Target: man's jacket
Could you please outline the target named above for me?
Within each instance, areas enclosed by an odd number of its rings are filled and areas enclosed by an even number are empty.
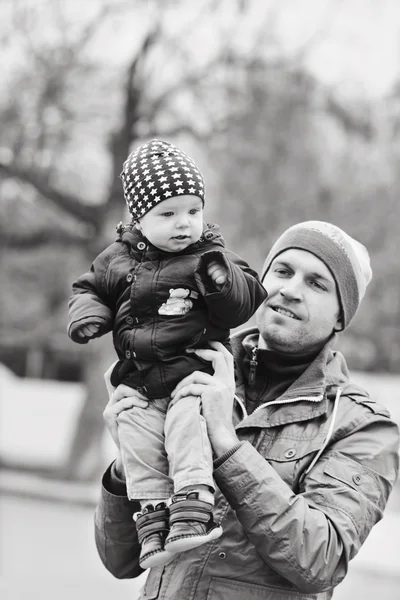
[[[164,252],[150,244],[133,225],[121,228],[119,238],[96,258],[89,272],[81,276],[73,286],[74,295],[70,298],[68,333],[73,341],[84,344],[89,340],[78,337],[77,330],[86,323],[95,321],[101,326],[95,338],[113,331],[113,341],[120,361],[113,373],[111,381],[115,387],[122,382],[136,388],[142,388],[148,398],[166,397],[181,379],[195,370],[210,368],[199,357],[185,353],[186,348],[205,347],[211,339],[228,344],[229,330],[247,322],[267,295],[255,272],[239,257],[225,248],[223,239],[216,224],[205,226],[201,239],[180,253]],[[171,290],[185,289],[193,306],[185,315],[160,315],[160,308],[170,297]],[[228,271],[228,279],[220,291],[215,288],[206,273],[206,267],[212,259],[224,264]]]
[[[398,471],[399,433],[387,410],[369,398],[366,392],[351,383],[343,356],[326,346],[298,379],[278,398],[247,415],[245,408],[246,383],[243,379],[243,337],[257,333],[239,332],[232,340],[237,372],[237,399],[234,416],[240,444],[216,464],[214,475],[218,487],[215,516],[222,523],[223,533],[220,539],[180,555],[171,564],[150,570],[140,598],[144,600],[297,600],[327,600],[346,574],[349,562],[357,553],[375,523],[380,520]],[[138,564],[139,547],[132,515],[139,507],[122,495],[113,495],[108,491],[110,474],[109,470],[103,478],[103,494],[96,512],[95,531],[98,552],[106,568],[117,578],[134,578],[142,572]]]

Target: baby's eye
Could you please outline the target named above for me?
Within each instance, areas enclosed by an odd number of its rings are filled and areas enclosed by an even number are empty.
[[[194,209],[190,209],[189,214],[192,214],[193,215],[201,211],[200,210],[199,208],[192,208]]]
[[[172,211],[168,211],[168,212],[161,213],[161,216],[169,217],[173,215],[174,213]]]

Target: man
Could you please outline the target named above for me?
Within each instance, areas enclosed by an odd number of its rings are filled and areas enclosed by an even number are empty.
[[[203,414],[214,453],[214,478],[219,489],[214,517],[222,522],[223,534],[218,540],[177,556],[168,565],[150,570],[141,598],[178,600],[328,599],[346,574],[349,562],[357,553],[373,526],[380,519],[398,472],[399,433],[387,410],[370,399],[366,392],[351,383],[344,357],[331,349],[337,332],[344,330],[355,315],[371,277],[368,253],[361,244],[331,224],[313,221],[290,227],[274,244],[265,262],[261,277],[268,296],[257,312],[257,328],[239,332],[232,340],[235,363],[235,384],[233,380],[233,361],[228,351],[216,342],[211,349],[195,351],[202,358],[213,361],[214,375],[196,372],[184,379],[172,394],[177,402],[191,395],[201,397]],[[107,569],[118,578],[136,578],[142,571],[138,565],[139,549],[133,515],[139,508],[127,500],[120,461],[118,457],[103,477],[103,494],[96,513],[96,538],[99,554]],[[133,405],[146,407],[145,401],[127,395],[132,391],[116,389],[104,414],[114,440],[118,414]]]

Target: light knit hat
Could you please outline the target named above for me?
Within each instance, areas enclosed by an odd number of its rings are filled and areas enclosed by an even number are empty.
[[[140,146],[130,154],[124,163],[122,172],[120,176],[122,181],[125,199],[130,213],[135,220],[143,216],[159,203],[171,197],[182,195],[193,195],[199,197],[204,204],[205,185],[202,174],[192,159],[184,152],[172,144],[162,140],[154,139]]]
[[[338,227],[330,223],[319,221],[308,221],[291,226],[280,236],[271,249],[264,263],[261,274],[262,281],[270,267],[273,260],[280,254],[289,249],[298,249],[308,251],[324,262],[332,274],[336,283],[343,320],[343,329],[348,326],[355,314],[365,293],[366,288],[372,277],[372,273],[368,251],[361,243],[351,237]]]

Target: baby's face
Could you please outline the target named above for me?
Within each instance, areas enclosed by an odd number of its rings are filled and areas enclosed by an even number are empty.
[[[202,234],[203,228],[203,207],[202,200],[196,196],[187,195],[171,197],[161,202],[154,207],[140,219],[136,226],[153,245],[162,250],[168,252],[179,252],[198,241]]]

